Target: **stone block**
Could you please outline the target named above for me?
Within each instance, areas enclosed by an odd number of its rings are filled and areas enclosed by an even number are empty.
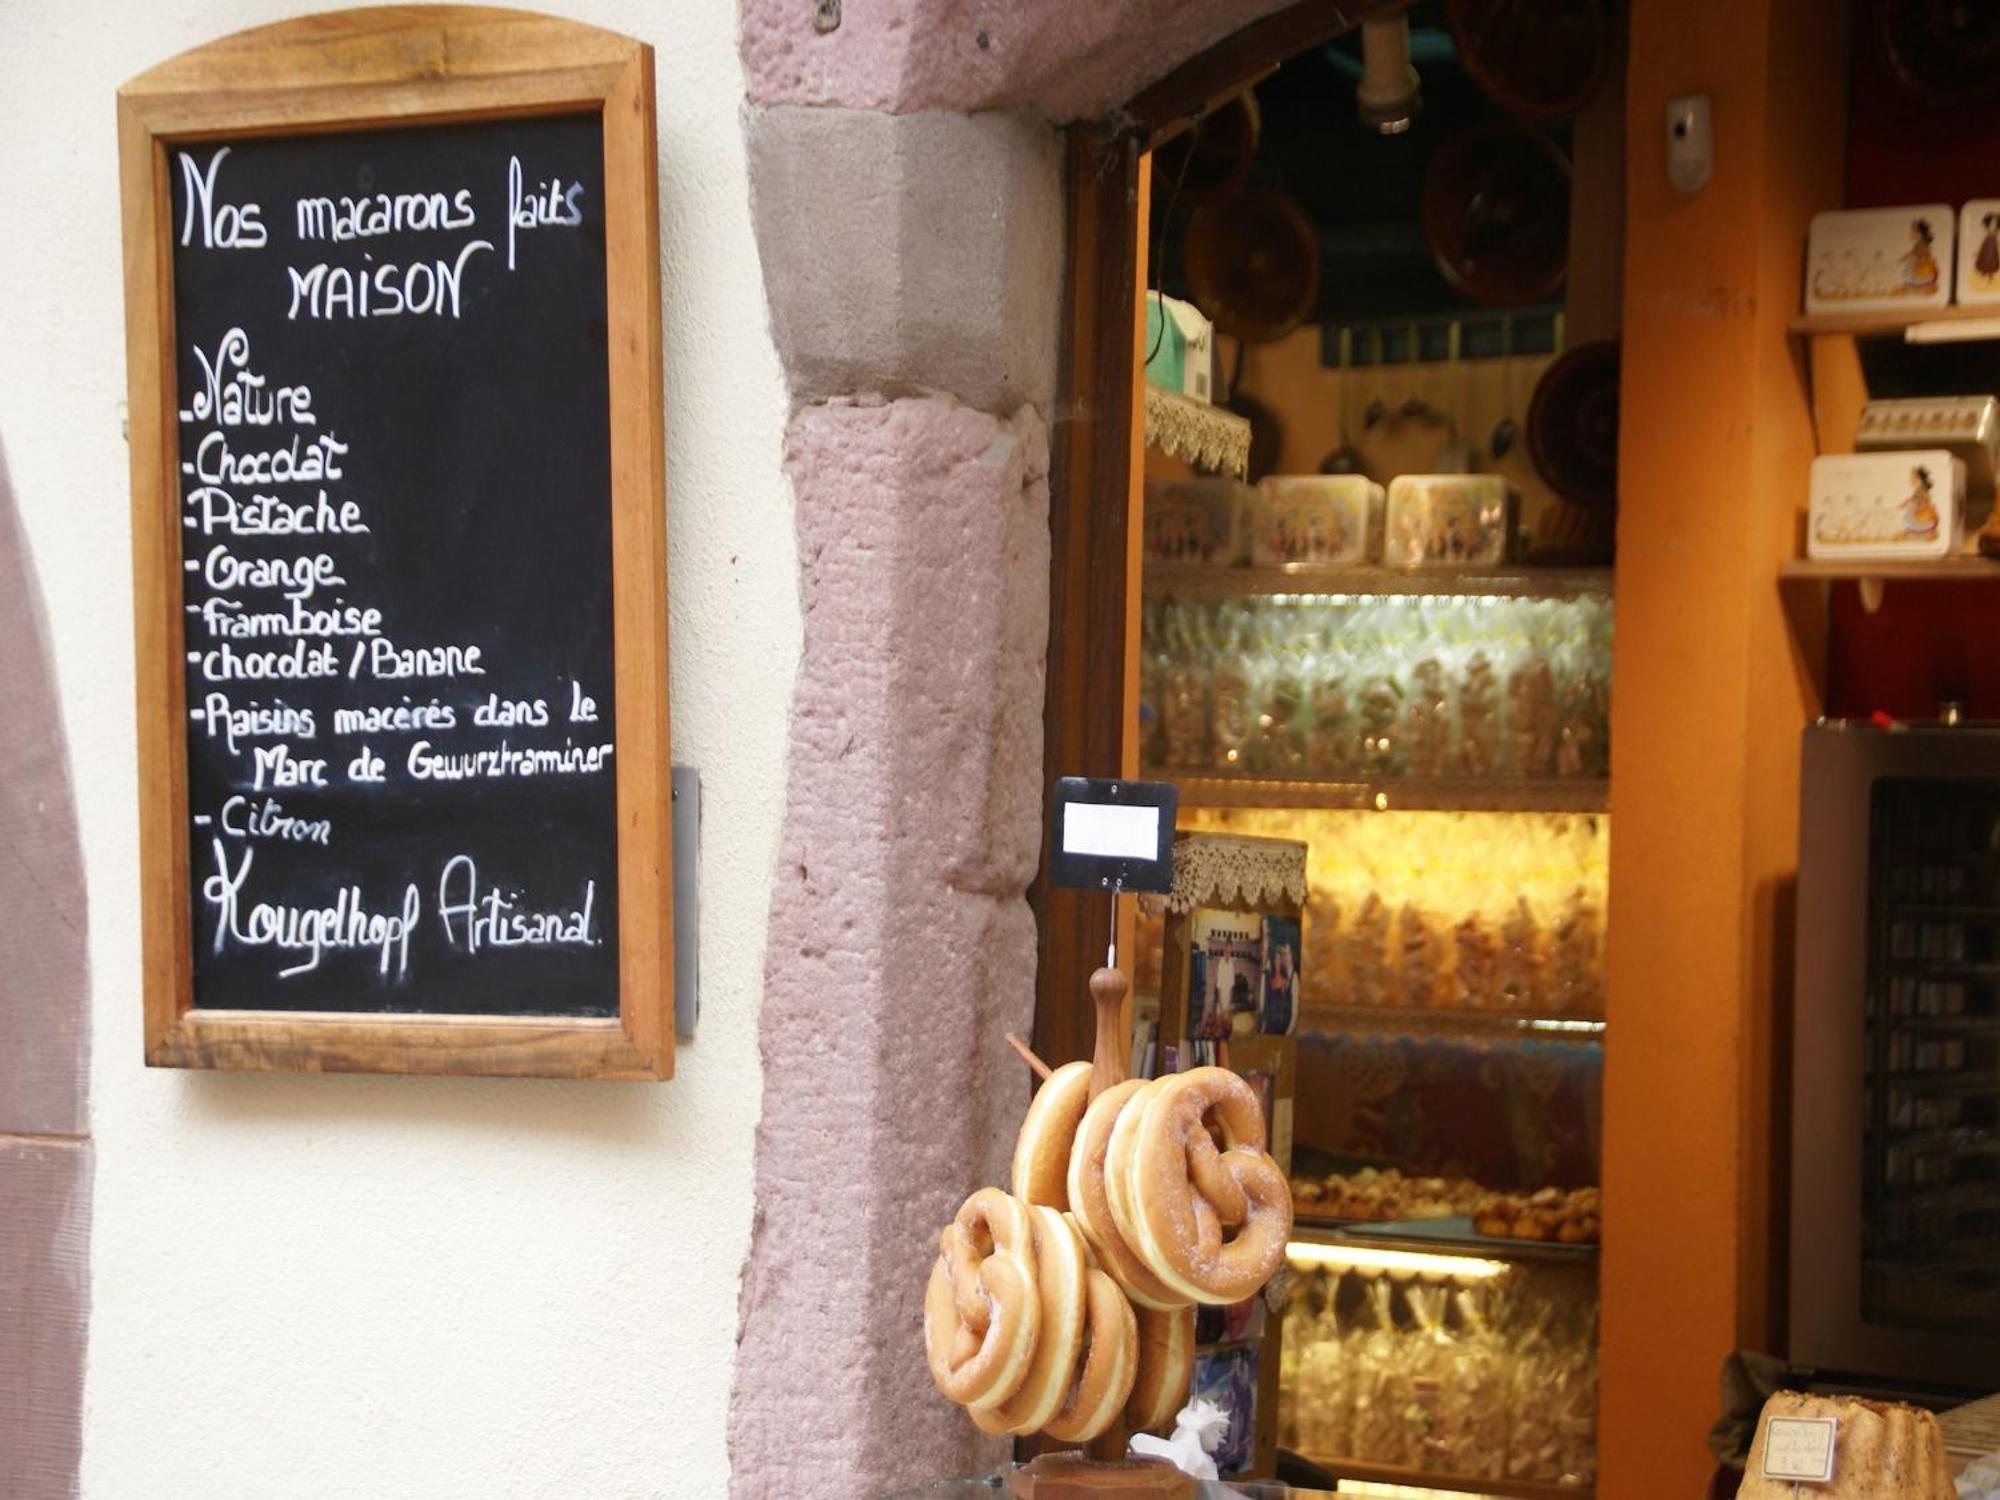
[[[80,1449],[81,1394],[88,1316],[88,1254],[93,1156],[88,1141],[0,1137],[0,1487],[11,1500],[64,1500],[75,1493]]]
[[[66,747],[41,599],[0,454],[0,638],[9,644],[0,654],[0,1134],[79,1134],[85,1130],[88,1041],[88,981],[86,897]]]
[[[973,1187],[1003,1182],[1030,1080],[1003,1040],[1032,1022],[1036,930],[1024,895],[1039,855],[1048,567],[1046,431],[1031,409],[1003,419],[933,397],[811,407],[794,416],[788,446],[804,575],[805,635],[789,744],[787,810],[771,918],[760,1041],[766,1090],[757,1146],[757,1216],[744,1280],[731,1418],[732,1493],[743,1500],[779,1495],[842,1500],[992,1463],[1001,1450],[932,1387],[921,1346],[921,1295],[941,1227]]]
[[[1059,145],[1052,129],[1023,115],[930,113],[894,116],[865,111],[780,107],[747,111],[746,122],[756,228],[775,340],[795,404],[868,393],[943,392],[979,410],[1005,415],[1026,403],[1046,408],[1053,397],[1062,275],[1062,202]]]
[[[1095,117],[1116,108],[1189,57],[1291,0],[1092,0],[1020,0],[1003,6],[981,0],[848,0],[837,28],[822,33],[815,25],[816,6],[796,0],[742,0],[742,50],[751,101],[760,104],[794,104],[888,111],[1021,109],[1058,122]]]

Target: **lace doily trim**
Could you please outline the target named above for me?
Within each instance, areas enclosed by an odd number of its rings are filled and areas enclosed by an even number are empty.
[[[1180,459],[1196,469],[1246,478],[1251,431],[1249,422],[1235,413],[1148,385],[1144,389],[1144,434],[1146,444]]]
[[[1308,846],[1304,842],[1218,834],[1186,833],[1176,836],[1173,850],[1174,882],[1170,893],[1141,896],[1142,908],[1155,915],[1167,910],[1181,915],[1201,906],[1254,911],[1287,902],[1302,908],[1308,895],[1306,868]]]

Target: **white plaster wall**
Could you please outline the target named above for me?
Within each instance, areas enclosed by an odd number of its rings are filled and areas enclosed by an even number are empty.
[[[703,1018],[672,1083],[654,1086],[186,1074],[141,1066],[127,456],[119,431],[125,372],[113,90],[127,76],[213,37],[315,7],[249,0],[0,0],[0,424],[50,615],[88,872],[95,1040],[92,1115],[98,1158],[82,1489],[87,1497],[720,1496],[738,1278],[751,1224],[751,1143],[760,1100],[755,1024],[783,785],[782,751],[800,628],[790,496],[780,469],[784,404],[747,209],[735,5],[722,0],[616,0],[551,7],[655,46],[661,126],[674,728],[677,758],[703,767],[707,815],[701,873]]]

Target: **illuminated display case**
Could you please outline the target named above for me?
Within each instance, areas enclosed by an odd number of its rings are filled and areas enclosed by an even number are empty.
[[[1603,960],[1609,839],[1610,574],[1598,570],[1506,569],[1417,576],[1375,566],[1318,570],[1147,566],[1139,725],[1145,773],[1180,785],[1181,829],[1306,843],[1309,891],[1301,922],[1291,1166],[1298,1222],[1278,1410],[1280,1446],[1327,1477],[1508,1494],[1589,1494],[1595,1470],[1596,1255],[1604,1045]],[[1161,934],[1141,932],[1140,955],[1158,954]],[[1161,988],[1141,958],[1140,993]]]

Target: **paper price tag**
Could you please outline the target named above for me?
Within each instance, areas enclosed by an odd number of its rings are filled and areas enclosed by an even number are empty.
[[[1831,1418],[1798,1418],[1773,1416],[1767,1421],[1762,1471],[1763,1477],[1826,1482],[1833,1478],[1838,1420]]]

